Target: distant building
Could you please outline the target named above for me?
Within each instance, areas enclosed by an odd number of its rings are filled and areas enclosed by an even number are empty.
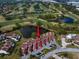
[[[79,5],[79,0],[53,0],[58,2],[61,3],[68,4],[69,5],[76,6],[78,9]]]
[[[70,0],[54,0],[61,3],[66,3]]]

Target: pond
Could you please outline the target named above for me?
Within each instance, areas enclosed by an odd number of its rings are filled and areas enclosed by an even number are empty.
[[[21,27],[20,31],[22,34],[24,38],[28,38],[31,37],[32,33],[35,32],[36,32],[36,30],[35,26],[26,26],[22,28]],[[50,30],[45,29],[41,27],[40,30],[41,34],[49,31]]]

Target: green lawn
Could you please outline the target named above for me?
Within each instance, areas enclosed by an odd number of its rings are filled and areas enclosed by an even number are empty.
[[[8,25],[13,24],[24,22],[27,20],[12,20],[10,21],[0,22],[0,26],[4,26]]]

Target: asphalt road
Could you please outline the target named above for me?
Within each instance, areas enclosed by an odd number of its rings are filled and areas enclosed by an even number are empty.
[[[79,52],[79,49],[77,48],[60,48],[58,49],[57,49],[46,54],[45,56],[41,57],[41,59],[47,59],[53,55],[54,54],[61,52]]]

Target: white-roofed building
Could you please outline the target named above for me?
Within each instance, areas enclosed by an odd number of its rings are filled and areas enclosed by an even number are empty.
[[[66,39],[72,39],[78,34],[68,34],[67,36],[66,34]]]
[[[0,50],[0,54],[9,54],[9,53],[3,50]]]

